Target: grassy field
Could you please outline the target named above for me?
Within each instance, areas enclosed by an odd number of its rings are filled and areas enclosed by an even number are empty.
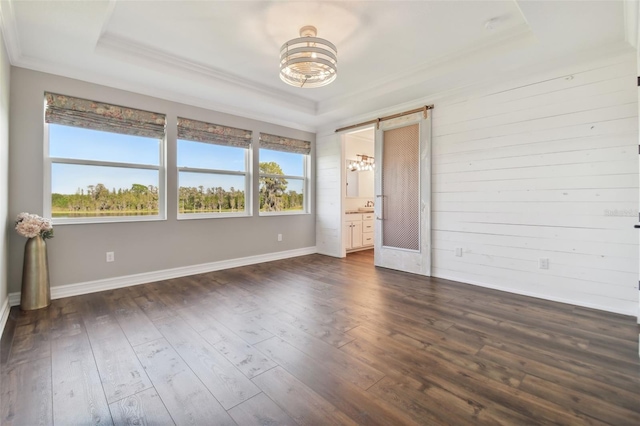
[[[67,217],[101,217],[124,216],[138,216],[157,215],[159,211],[155,210],[135,210],[131,211],[81,211],[83,212],[75,211],[52,211],[52,217],[56,218]]]
[[[133,210],[129,211],[123,210],[120,211],[116,210],[112,211],[108,210],[102,211],[52,211],[52,218],[73,218],[96,217],[106,217],[129,216],[141,216],[158,215],[158,210]],[[238,213],[238,209],[222,209],[188,210],[180,209],[179,214],[191,214],[214,213]],[[296,207],[298,208],[284,209],[280,211],[301,211],[303,207]]]

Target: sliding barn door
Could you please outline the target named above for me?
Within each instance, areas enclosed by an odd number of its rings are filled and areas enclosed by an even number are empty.
[[[375,146],[376,169],[375,178],[376,203],[375,207],[376,217],[374,261],[377,266],[423,275],[430,275],[431,258],[430,229],[430,177],[431,173],[430,146],[431,120],[420,113],[380,123],[380,128],[376,131]]]

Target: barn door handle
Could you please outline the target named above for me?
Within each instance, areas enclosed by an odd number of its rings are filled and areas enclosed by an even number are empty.
[[[380,208],[380,216],[379,218],[376,214],[376,219],[379,220],[384,220],[383,216],[384,210],[384,195],[377,195],[376,198],[380,198],[381,199]]]

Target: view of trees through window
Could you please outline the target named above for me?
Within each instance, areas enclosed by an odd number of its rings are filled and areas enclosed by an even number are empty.
[[[135,183],[129,188],[114,188],[110,190],[101,183],[90,185],[85,189],[80,188],[73,194],[52,193],[52,217],[83,217],[106,216],[127,216],[154,215],[158,214],[158,187],[151,185],[147,186]]]
[[[202,185],[197,187],[187,187],[181,186],[179,189],[179,213],[233,213],[245,211],[245,192],[231,187],[227,190],[221,187],[212,187],[206,188]]]
[[[51,214],[55,218],[158,215],[160,198],[160,141],[152,139],[57,125],[49,125],[49,146],[51,162]],[[202,213],[241,213],[246,211],[247,204],[246,195],[247,176],[246,149],[178,140],[178,210],[179,214]],[[266,150],[261,150],[259,168],[259,212],[305,211],[304,190],[305,186],[304,155]]]
[[[260,176],[260,212],[270,212],[304,210],[304,206],[303,181],[298,182],[297,179],[290,183],[291,179],[281,178],[270,176]],[[271,175],[284,175],[281,166],[275,162],[260,162],[260,173]]]
[[[248,152],[246,148],[179,139],[177,148],[178,182],[179,180],[178,208],[179,214],[234,214],[246,212],[247,159]]]
[[[260,158],[259,169],[259,208],[261,213],[305,211],[304,193],[305,189],[305,169],[306,155],[260,148],[259,153]]]
[[[159,211],[161,152],[161,140],[156,139],[54,124],[48,126],[49,138],[49,156],[51,160],[51,215],[55,218],[81,218],[119,216],[137,216],[158,215]]]

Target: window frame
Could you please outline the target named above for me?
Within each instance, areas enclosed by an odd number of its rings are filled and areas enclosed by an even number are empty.
[[[258,206],[258,212],[259,216],[273,216],[296,215],[304,215],[311,214],[309,191],[310,191],[310,178],[309,174],[310,168],[311,154],[296,153],[292,153],[303,157],[303,176],[291,175],[266,174],[259,171],[259,165],[260,161],[258,161],[258,187],[257,192],[260,193],[260,178],[265,177],[286,179],[303,180],[303,210],[276,211],[261,211],[261,205]],[[259,150],[267,150],[277,152],[283,152],[281,151],[260,147]]]
[[[131,222],[160,221],[166,220],[166,147],[167,136],[166,131],[164,137],[158,140],[159,165],[155,165],[78,159],[50,156],[50,138],[49,123],[44,122],[44,148],[43,175],[44,189],[43,213],[45,217],[51,217],[53,225],[85,224]],[[60,217],[54,218],[52,214],[52,164],[65,164],[110,167],[127,168],[143,170],[158,170],[158,215],[105,216],[64,218]],[[97,132],[101,130],[86,129]],[[106,131],[101,131],[105,133],[113,133]]]
[[[177,173],[176,178],[177,183],[176,188],[176,211],[178,220],[211,219],[249,217],[253,216],[252,201],[252,148],[232,147],[244,150],[245,172],[240,172],[236,171],[215,169],[186,167],[176,166]],[[215,212],[197,213],[180,213],[180,172],[199,173],[211,175],[245,176],[245,207],[244,212],[226,213]],[[177,162],[179,141],[208,144],[206,142],[189,140],[187,139],[176,139],[176,164]]]

